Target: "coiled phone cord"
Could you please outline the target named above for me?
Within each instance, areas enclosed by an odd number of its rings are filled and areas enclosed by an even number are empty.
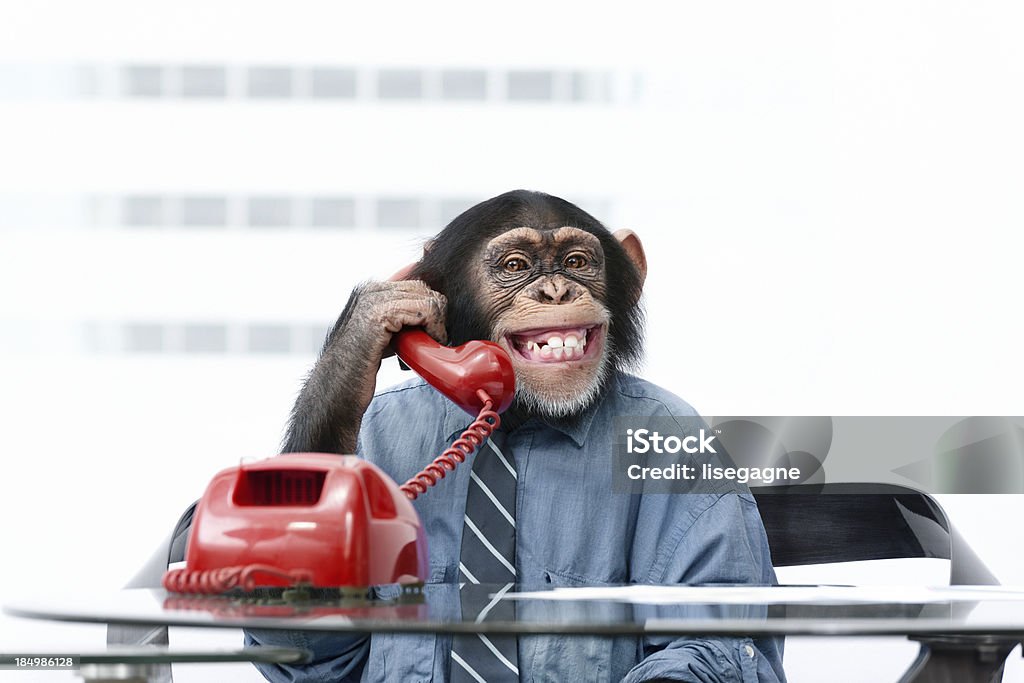
[[[176,593],[195,594],[218,594],[225,593],[237,587],[250,592],[258,585],[256,574],[267,575],[286,580],[293,584],[311,583],[313,576],[312,570],[299,569],[287,571],[265,565],[254,564],[203,570],[192,570],[183,567],[170,570],[165,573],[162,582],[166,590]]]
[[[483,406],[477,417],[448,448],[430,464],[400,487],[409,500],[413,500],[446,476],[447,472],[453,470],[480,446],[500,425],[500,417],[493,409],[493,399],[482,389],[476,393]]]

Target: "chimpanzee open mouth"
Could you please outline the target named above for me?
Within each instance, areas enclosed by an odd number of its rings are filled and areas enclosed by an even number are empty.
[[[587,360],[594,357],[600,345],[604,325],[597,324],[588,326],[537,329],[508,334],[509,346],[515,349],[521,357],[531,362],[550,363]]]

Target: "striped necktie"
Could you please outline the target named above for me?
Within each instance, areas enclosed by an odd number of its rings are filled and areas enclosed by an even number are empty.
[[[460,562],[460,580],[465,582],[461,595],[464,621],[514,620],[514,604],[499,599],[516,582],[515,555],[516,474],[514,458],[505,445],[504,431],[494,433],[477,454],[473,463],[467,497]],[[519,680],[518,672],[517,639],[513,636],[498,636],[482,634],[456,635],[453,641],[450,679],[454,682],[496,683]]]

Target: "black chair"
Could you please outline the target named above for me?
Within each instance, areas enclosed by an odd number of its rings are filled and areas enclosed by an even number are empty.
[[[949,521],[941,507],[928,495],[907,487],[884,484],[840,484],[767,486],[752,488],[768,537],[775,567],[898,558],[938,558],[951,560],[950,585],[999,585],[998,581],[977,556]]]
[[[999,585],[998,581],[953,526],[938,503],[922,492],[898,485],[837,483],[833,484],[752,487],[766,531],[775,567],[901,558],[937,558],[950,560],[950,585]],[[921,643],[918,657],[901,679],[901,683],[954,683],[958,681],[1001,681],[1004,661],[1017,642],[984,636],[972,636],[913,638]],[[967,602],[954,608],[970,610],[971,604]]]

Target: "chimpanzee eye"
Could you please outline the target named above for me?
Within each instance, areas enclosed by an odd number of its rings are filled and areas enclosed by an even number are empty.
[[[524,259],[520,257],[512,257],[505,260],[502,267],[508,272],[518,272],[526,269],[529,267],[529,263]]]
[[[571,253],[564,261],[565,268],[576,269],[584,268],[589,263],[583,254],[577,253]]]

